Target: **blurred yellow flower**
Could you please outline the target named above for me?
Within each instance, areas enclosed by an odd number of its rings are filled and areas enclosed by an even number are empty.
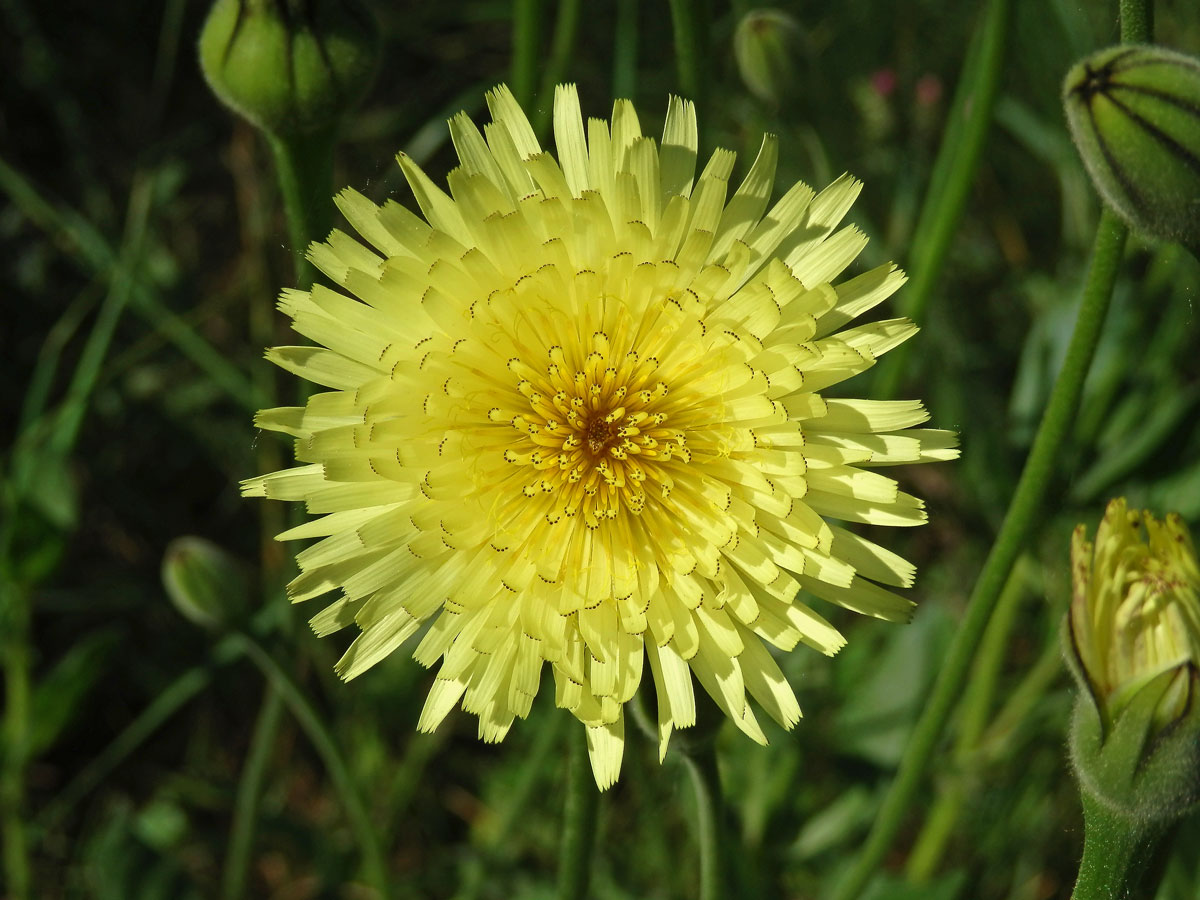
[[[1073,596],[1069,612],[1069,629],[1074,653],[1107,728],[1144,685],[1174,668],[1178,672],[1154,712],[1158,727],[1177,720],[1188,710],[1200,660],[1200,569],[1189,533],[1179,514],[1171,514],[1161,523],[1147,511],[1129,511],[1124,498],[1110,501],[1093,543],[1087,540],[1086,526],[1079,524],[1072,537]]]
[[[267,358],[328,389],[300,407],[264,410],[256,424],[293,435],[298,466],[245,481],[245,495],[303,502],[319,518],[281,534],[280,539],[324,538],[297,555],[302,572],[288,588],[294,601],[341,592],[311,623],[321,636],[355,623],[361,631],[337,666],[344,679],[355,677],[425,629],[413,655],[425,667],[442,662],[418,725],[432,730],[457,703],[478,716],[481,738],[496,742],[530,709],[545,661],[551,664],[558,702],[587,726],[594,775],[603,789],[618,777],[623,747],[623,713],[648,663],[657,692],[662,753],[673,728],[695,724],[692,675],[740,729],[765,742],[746,694],[786,728],[799,719],[800,707],[764,642],[786,650],[801,642],[832,655],[845,639],[798,595],[802,592],[868,615],[904,621],[912,603],[885,588],[910,586],[915,571],[907,561],[826,519],[906,527],[926,520],[922,503],[872,468],[955,457],[953,434],[912,428],[928,419],[920,402],[826,399],[820,392],[866,369],[917,329],[901,318],[843,327],[893,293],[905,279],[890,263],[832,285],[867,242],[858,228],[839,226],[861,184],[844,175],[819,194],[797,183],[767,212],[776,167],[777,141],[769,135],[739,189],[726,196],[735,154],[719,149],[696,179],[697,127],[691,103],[670,100],[661,145],[642,135],[633,105],[617,100],[611,120],[583,120],[574,86],[559,86],[553,107],[557,160],[541,148],[524,114],[504,86],[487,95],[492,119],[482,134],[464,113],[449,126],[462,165],[450,173],[448,196],[402,153],[398,160],[425,218],[391,201],[380,208],[352,189],[337,196],[340,211],[373,250],[339,231],[310,249],[311,259],[341,290],[284,291],[279,304],[299,332],[321,346],[274,348]]]

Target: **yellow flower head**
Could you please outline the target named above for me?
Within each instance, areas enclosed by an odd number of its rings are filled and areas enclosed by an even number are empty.
[[[1156,709],[1155,719],[1160,726],[1178,719],[1188,708],[1200,658],[1200,569],[1187,527],[1176,513],[1159,522],[1147,511],[1129,511],[1123,497],[1110,501],[1093,543],[1088,541],[1084,524],[1074,530],[1072,545],[1073,598],[1068,614],[1073,650],[1107,727],[1140,690],[1162,673],[1177,668],[1177,675]]]
[[[336,199],[347,220],[374,249],[338,231],[309,251],[312,261],[341,288],[283,292],[279,306],[317,346],[274,348],[268,359],[329,389],[299,407],[261,411],[257,425],[293,435],[299,466],[246,481],[246,495],[304,502],[319,518],[279,535],[283,539],[324,538],[297,555],[302,572],[288,588],[295,601],[341,591],[311,622],[321,636],[355,623],[361,631],[337,666],[352,679],[424,629],[413,656],[425,667],[442,661],[418,726],[432,730],[457,703],[478,716],[481,737],[496,742],[530,709],[545,661],[553,670],[557,701],[586,725],[596,781],[605,788],[618,777],[623,746],[623,705],[634,695],[648,661],[657,693],[662,753],[673,728],[695,724],[694,676],[733,721],[756,741],[765,740],[746,693],[786,728],[800,717],[797,701],[763,641],[787,651],[799,641],[832,655],[845,639],[799,596],[799,591],[881,619],[907,619],[912,603],[882,586],[909,586],[915,573],[910,563],[826,519],[907,527],[925,521],[923,504],[874,467],[953,458],[950,432],[912,429],[928,417],[920,403],[825,399],[820,391],[862,371],[916,330],[900,318],[842,328],[896,291],[905,277],[890,264],[833,285],[867,242],[859,229],[839,226],[861,184],[845,175],[819,194],[798,183],[767,212],[778,151],[771,135],[732,198],[727,192],[735,154],[719,149],[696,178],[697,130],[692,104],[670,100],[661,146],[641,132],[633,105],[617,100],[611,121],[583,120],[574,86],[559,86],[553,107],[557,160],[541,148],[522,110],[503,86],[487,95],[492,118],[482,134],[464,113],[449,122],[461,165],[449,174],[447,196],[403,153],[398,159],[424,218],[391,201],[380,208],[350,189]]]

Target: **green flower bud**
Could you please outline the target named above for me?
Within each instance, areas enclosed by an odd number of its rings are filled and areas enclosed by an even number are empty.
[[[1085,525],[1076,528],[1072,545],[1073,595],[1065,631],[1068,663],[1082,690],[1071,729],[1071,750],[1082,788],[1108,807],[1138,821],[1169,820],[1181,815],[1200,798],[1200,703],[1196,702],[1200,676],[1200,571],[1189,533],[1178,514],[1159,522],[1146,512],[1130,512],[1122,498],[1111,501],[1092,544],[1087,539]]]
[[[199,537],[184,536],[174,539],[168,546],[162,563],[162,581],[169,598],[178,611],[191,622],[209,630],[221,630],[235,623],[244,616],[248,606],[248,588],[243,570],[234,558],[215,543]]]
[[[1064,83],[1064,103],[1072,135],[1087,169],[1102,198],[1133,227],[1148,234],[1193,245],[1200,241],[1200,60],[1159,47],[1122,45],[1103,50],[1074,65]]]
[[[750,92],[767,103],[778,105],[791,96],[798,86],[795,62],[802,36],[801,28],[793,17],[777,9],[759,9],[747,13],[738,24],[734,36],[734,53],[740,76]]]
[[[266,132],[282,136],[310,133],[329,126],[364,97],[372,82],[379,53],[379,33],[372,15],[356,0],[216,0],[201,32],[199,48],[202,70],[212,90],[226,105]]]

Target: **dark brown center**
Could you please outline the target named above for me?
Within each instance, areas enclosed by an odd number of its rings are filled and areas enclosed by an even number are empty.
[[[597,414],[587,425],[585,436],[586,443],[590,452],[594,455],[599,455],[605,450],[615,435],[617,429],[611,424],[605,421],[605,417]]]

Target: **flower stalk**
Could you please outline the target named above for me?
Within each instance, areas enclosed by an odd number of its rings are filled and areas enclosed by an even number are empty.
[[[726,868],[724,859],[723,806],[720,780],[716,757],[714,735],[703,741],[691,742],[683,757],[694,791],[697,835],[700,853],[700,879],[699,900],[720,900],[727,896],[725,888]]]
[[[1134,895],[1129,892],[1139,881],[1153,853],[1152,849],[1165,830],[1161,823],[1143,823],[1119,814],[1107,807],[1097,798],[1085,792],[1083,798],[1085,829],[1084,850],[1077,881],[1072,894],[1072,900],[1116,900]]]
[[[598,819],[600,794],[593,780],[585,731],[573,728],[568,736],[569,747],[567,783],[564,814],[564,827],[560,850],[557,893],[559,900],[577,900],[586,896],[591,873]]]
[[[294,262],[296,286],[302,289],[312,286],[315,270],[306,255],[310,243],[321,238],[328,231],[332,212],[331,197],[334,153],[337,137],[335,128],[327,128],[308,134],[287,136],[267,134],[284,208]]]

